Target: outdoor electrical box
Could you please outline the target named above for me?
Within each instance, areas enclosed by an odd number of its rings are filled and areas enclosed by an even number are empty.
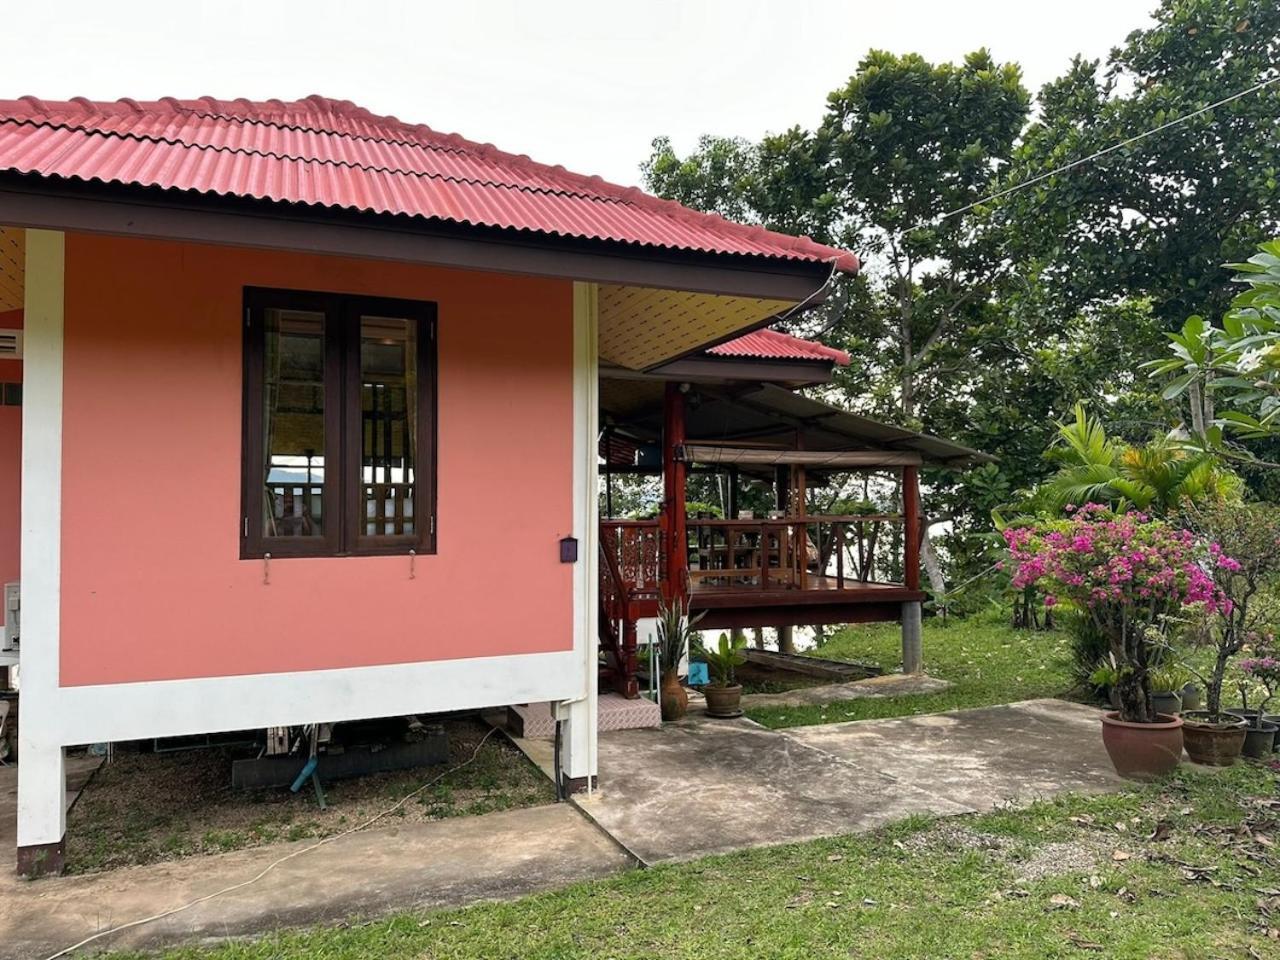
[[[16,652],[19,647],[20,625],[20,585],[17,581],[4,584],[4,617],[3,652]]]
[[[560,562],[565,563],[576,563],[578,559],[578,540],[573,537],[567,537],[560,540]]]

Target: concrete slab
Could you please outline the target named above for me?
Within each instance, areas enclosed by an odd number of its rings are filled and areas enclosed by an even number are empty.
[[[1047,699],[940,714],[793,728],[782,732],[791,739],[853,762],[864,763],[908,786],[984,812],[1006,803],[1026,803],[1067,791],[1097,792],[1120,788],[1124,782],[1114,772],[1100,738],[1100,711],[1088,706]]]
[[[801,688],[779,693],[759,693],[742,695],[743,708],[778,707],[791,707],[826,704],[871,697],[893,697],[934,693],[950,688],[951,682],[919,674],[888,674],[856,681]]]
[[[263,933],[274,929],[424,907],[448,906],[517,896],[626,870],[634,864],[620,849],[568,803],[432,822],[375,829],[345,837],[283,863],[255,883],[169,917],[98,941],[95,946],[154,948],[166,944]],[[314,841],[302,842],[83,876],[24,882],[10,874],[0,878],[0,959],[15,960],[47,956],[98,931],[173,908],[254,877],[275,860]]]
[[[690,719],[655,730],[631,730],[602,735],[599,744],[600,791],[589,799],[575,798],[575,803],[644,863],[689,859],[747,847],[779,844],[867,830],[912,813],[968,813],[971,808],[912,787],[878,771],[874,762],[854,763],[745,720],[727,721]]]

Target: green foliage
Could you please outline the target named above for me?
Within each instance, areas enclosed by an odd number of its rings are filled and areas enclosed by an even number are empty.
[[[1257,253],[1246,262],[1227,265],[1236,272],[1232,280],[1249,288],[1235,296],[1223,318],[1221,329],[1210,326],[1198,315],[1187,318],[1180,332],[1170,334],[1172,356],[1144,364],[1154,377],[1172,377],[1163,393],[1168,400],[1186,396],[1191,402],[1194,436],[1205,447],[1221,449],[1224,441],[1222,426],[1248,440],[1280,437],[1280,239],[1260,244]],[[1231,406],[1215,423],[1213,397],[1220,396]]]
[[[659,668],[664,675],[676,671],[687,654],[699,641],[696,626],[705,615],[705,611],[695,616],[690,616],[688,600],[664,599],[659,602],[657,622]]]
[[[1130,34],[1103,63],[1077,59],[1039,92],[1033,122],[1017,68],[978,51],[956,64],[933,64],[914,54],[867,53],[847,83],[830,95],[823,121],[812,131],[794,128],[754,143],[707,138],[686,158],[660,140],[644,172],[649,188],[695,206],[851,247],[866,261],[863,277],[841,282],[825,306],[791,324],[797,334],[817,334],[852,353],[855,362],[837,374],[836,388],[848,407],[948,436],[1001,457],[998,469],[927,476],[926,513],[952,521],[953,581],[981,570],[982,554],[963,539],[990,529],[990,510],[1054,472],[1039,456],[1075,403],[1086,402],[1106,421],[1114,439],[1135,445],[1176,425],[1190,392],[1164,391],[1138,368],[1188,316],[1220,317],[1228,298],[1222,262],[1243,259],[1261,241],[1280,234],[1280,143],[1274,136],[1280,85],[1233,101],[1171,129],[1066,172],[1050,172],[1253,85],[1273,72],[1280,43],[1280,6],[1268,0],[1163,0],[1149,25]],[[1280,495],[1277,477],[1241,467],[1251,489]],[[1035,184],[941,221],[938,216],[1042,176]],[[1183,469],[1183,461],[1160,450],[1164,469]],[[1271,438],[1271,459],[1280,460],[1280,438]]]
[[[1098,502],[1120,511],[1132,507],[1164,516],[1185,505],[1214,500],[1239,500],[1242,488],[1239,478],[1212,453],[1188,449],[1185,445],[1161,437],[1143,444],[1129,445],[1110,436],[1101,421],[1089,415],[1083,404],[1076,404],[1073,420],[1058,424],[1057,438],[1044,456],[1059,466],[1059,471],[1032,492],[1021,508],[1031,514],[1061,514],[1067,506]]]
[[[729,634],[722,632],[719,636],[717,645],[712,648],[699,643],[697,657],[707,663],[713,686],[725,687],[735,685],[735,669],[746,662],[746,657],[743,651],[747,645],[745,637],[739,635],[731,638]]]

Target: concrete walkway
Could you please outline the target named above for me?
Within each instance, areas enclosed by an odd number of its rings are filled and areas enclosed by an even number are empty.
[[[487,899],[506,899],[627,870],[634,862],[570,805],[562,804],[371,830],[343,838],[280,865],[256,883],[160,921],[99,940],[95,946],[152,948],[176,942],[264,933],[276,929],[419,908],[461,905]],[[23,960],[46,957],[100,930],[170,909],[255,876],[273,861],[314,841],[301,842],[82,876],[25,882],[8,873],[0,881],[0,959]]]
[[[653,863],[868,830],[910,814],[962,814],[1072,790],[1109,790],[1119,786],[1101,745],[1097,710],[1050,699],[939,715],[827,725],[772,731],[746,720],[718,721],[697,717],[658,729],[617,731],[600,737],[601,790],[591,797],[562,804],[419,824],[379,827],[332,842],[282,864],[254,883],[160,921],[105,938],[94,946],[153,948],[176,942],[259,934],[285,927],[513,897],[625,871],[638,861]],[[9,867],[0,877],[0,960],[38,960],[108,927],[160,913],[252,878],[280,857],[314,842],[287,844],[76,877],[20,882]],[[552,745],[541,741],[517,741],[541,766],[550,767]]]
[[[1007,801],[1024,802],[1069,790],[1100,791],[1121,787],[1101,744],[1098,710],[1049,699],[920,717],[845,723],[770,731],[746,721],[717,721],[695,718],[657,730],[624,731],[600,738],[600,769],[608,772],[598,796],[578,801],[582,809],[645,864],[690,859],[741,848],[786,843],[862,831],[911,814],[945,815],[988,810]]]

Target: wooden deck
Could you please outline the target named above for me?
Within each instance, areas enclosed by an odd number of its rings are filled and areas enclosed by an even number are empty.
[[[911,590],[900,584],[852,581],[845,579],[841,587],[835,577],[810,574],[803,589],[796,587],[762,588],[756,584],[729,586],[718,584],[697,584],[690,596],[691,611],[706,613],[699,626],[707,629],[740,627],[877,622],[893,622],[901,620],[901,603],[925,600],[923,591]]]

